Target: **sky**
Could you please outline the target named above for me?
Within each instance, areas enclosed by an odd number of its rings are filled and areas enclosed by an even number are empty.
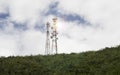
[[[88,51],[94,51],[102,49],[106,47],[111,47],[116,46],[120,44],[120,0],[0,0],[0,56],[18,56],[33,55],[44,54],[45,52],[45,40],[46,42],[45,23],[49,21],[52,25],[52,18],[57,17],[58,41],[58,53],[78,53]]]

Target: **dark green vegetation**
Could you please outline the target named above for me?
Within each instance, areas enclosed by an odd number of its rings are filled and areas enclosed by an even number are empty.
[[[6,58],[2,57],[0,59],[0,75],[120,75],[120,46],[117,47],[107,48],[106,48],[102,50],[94,52],[94,51],[87,52],[76,54],[75,53],[67,54],[52,55],[44,56],[40,55],[36,56],[16,57],[10,57]]]

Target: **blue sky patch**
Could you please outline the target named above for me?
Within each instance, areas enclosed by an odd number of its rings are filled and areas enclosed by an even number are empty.
[[[9,13],[0,13],[0,19],[7,19],[5,18],[9,17]]]
[[[40,31],[44,33],[45,31],[45,25],[43,24],[41,25],[35,25],[34,29]]]
[[[19,30],[23,30],[24,31],[28,29],[27,26],[28,25],[22,24],[18,23],[20,24],[13,22],[12,23],[14,24],[14,28],[18,29]]]
[[[45,16],[54,15],[57,17],[59,17],[66,21],[71,22],[71,21],[74,22],[78,22],[80,25],[80,23],[85,24],[89,24],[89,22],[84,19],[85,18],[79,15],[74,13],[70,14],[64,14],[58,11],[57,7],[59,4],[59,2],[55,2],[55,3],[50,4],[49,9],[45,14]]]
[[[8,20],[2,19],[0,17],[0,30],[4,30],[6,26],[7,27],[8,26],[7,21]]]

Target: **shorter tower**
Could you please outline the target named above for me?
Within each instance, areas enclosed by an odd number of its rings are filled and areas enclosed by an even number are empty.
[[[46,40],[45,51],[45,55],[49,55],[50,53],[50,23],[48,21],[46,24]]]

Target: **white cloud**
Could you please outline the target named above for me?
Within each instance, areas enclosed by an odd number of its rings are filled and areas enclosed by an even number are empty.
[[[73,26],[69,24],[71,23],[65,23],[62,21],[65,25],[69,25],[69,27],[72,26],[72,27],[66,30],[70,32],[68,33],[66,34],[71,36],[71,39],[73,39],[79,42],[78,44],[81,45],[86,45],[86,50],[93,49],[98,49],[103,48],[107,46],[114,46],[120,44],[119,40],[120,36],[120,27],[119,23],[120,15],[119,16],[120,9],[119,5],[120,1],[118,0],[105,0],[107,1],[101,0],[70,0],[63,0],[59,1],[60,4],[58,6],[59,11],[62,11],[62,13],[67,14],[69,14],[74,13],[84,17],[84,18],[92,24],[92,26],[84,26],[73,23]],[[82,40],[83,38],[83,41],[79,41]],[[79,47],[81,48],[80,45]],[[73,44],[74,46],[74,43]]]
[[[44,49],[45,45],[45,34],[41,33],[40,31],[34,30],[25,30],[27,31],[17,32],[17,31],[11,34],[7,34],[3,32],[0,32],[0,42],[1,40],[0,45],[0,56],[9,56],[13,55],[11,56],[15,55],[13,56],[20,55],[24,55],[22,56],[27,55],[33,55],[40,54],[44,54],[45,48]]]
[[[26,23],[27,22],[28,23],[28,27],[31,27],[29,28],[33,27],[36,23],[37,22],[43,19],[44,18],[43,15],[44,12],[47,11],[48,7],[52,0],[34,0],[36,1],[30,0],[11,0],[10,5],[9,3],[10,18],[12,21],[15,21],[19,23]]]
[[[42,14],[48,10],[49,6],[49,4],[54,0],[34,0],[36,1],[30,0],[11,0],[7,1],[3,0],[0,0],[0,12],[3,13],[9,13],[10,16],[6,19],[4,21],[4,19],[0,21],[3,22],[5,27],[4,28],[0,30],[0,34],[3,34],[0,36],[0,40],[3,40],[0,43],[0,48],[1,52],[0,56],[4,56],[17,55],[22,55],[39,54],[43,54],[44,52],[44,42],[45,37],[43,33],[34,29],[34,26],[38,23],[40,25],[42,24],[40,23],[45,16]],[[26,25],[28,29],[24,31],[20,31],[16,29],[11,21],[13,21],[19,24]],[[6,36],[5,37],[5,38],[2,37]]]
[[[4,0],[0,0],[0,13],[6,13],[7,11],[7,9],[9,1]]]
[[[15,36],[7,35],[1,33],[0,36],[0,56],[5,56],[16,55],[17,49],[16,37]]]
[[[91,25],[81,24],[83,23],[79,24],[76,21],[72,22],[64,21],[63,18],[58,18],[58,24],[57,22],[58,28],[59,37],[58,44],[59,44],[58,48],[59,53],[64,53],[79,52],[91,50],[95,50],[106,47],[111,46],[119,45],[120,43],[120,23],[119,21],[120,17],[119,12],[120,14],[120,7],[119,5],[120,1],[118,0],[33,0],[11,0],[7,1],[3,0],[0,0],[0,14],[1,12],[3,13],[8,11],[9,8],[9,11],[10,17],[7,18],[6,26],[5,29],[0,31],[0,56],[20,55],[40,54],[44,54],[45,40],[45,34],[41,32],[34,29],[34,26],[37,24],[46,23],[48,20],[51,24],[52,23],[52,19],[55,15],[50,15],[46,16],[42,15],[49,10],[49,5],[54,2],[57,1],[59,2],[57,9],[58,12],[64,14],[77,14],[82,17],[87,21],[91,23]],[[12,21],[14,21],[18,23],[22,23],[27,25],[28,29],[24,31],[20,31],[16,30],[11,22]]]
[[[37,54],[44,54],[44,49],[45,45],[44,41],[45,43],[45,35],[39,31],[33,30],[27,30],[27,31],[20,33],[20,34],[18,42],[18,46],[20,47],[18,47],[20,51],[18,52],[21,52],[17,54],[20,55],[18,54],[23,55]]]

